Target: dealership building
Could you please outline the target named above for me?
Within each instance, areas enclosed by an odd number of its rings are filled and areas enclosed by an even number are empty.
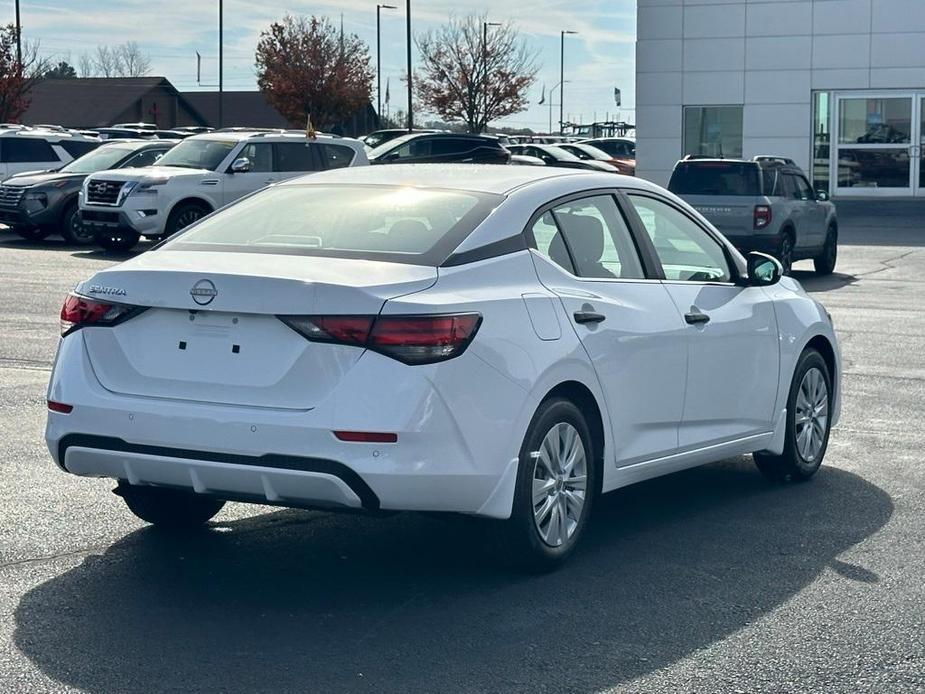
[[[925,0],[638,0],[636,108],[638,175],[665,185],[677,160],[686,155],[725,157],[781,156],[795,160],[813,180],[814,187],[836,197],[925,197]]]

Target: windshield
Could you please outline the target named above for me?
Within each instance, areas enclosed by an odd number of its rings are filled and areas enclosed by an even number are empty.
[[[579,161],[578,157],[562,148],[557,146],[546,145],[539,149],[550,154],[560,161]]]
[[[198,139],[187,139],[174,147],[157,162],[158,166],[170,166],[187,168],[215,170],[238,143],[232,140]]]
[[[676,166],[669,182],[668,189],[679,195],[714,195],[737,196],[761,196],[761,191],[757,165],[747,162],[701,161],[680,164]]]
[[[64,173],[89,174],[114,168],[127,156],[137,149],[137,146],[129,145],[104,145],[72,161],[63,167],[59,171]]]
[[[501,200],[500,196],[459,191],[384,185],[319,185],[305,184],[269,188],[213,215],[164,245],[163,249],[245,252],[356,258],[435,266],[440,264]]]
[[[576,154],[580,159],[605,160],[609,160],[613,158],[605,152],[591,145],[577,144],[579,145],[571,145],[569,150]]]

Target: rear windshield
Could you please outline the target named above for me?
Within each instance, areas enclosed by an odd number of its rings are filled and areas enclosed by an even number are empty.
[[[266,189],[218,212],[160,247],[166,250],[221,251],[356,258],[432,266],[440,265],[501,200],[501,196],[463,191],[379,185],[290,185]]]
[[[751,196],[761,195],[761,190],[758,167],[754,164],[738,162],[705,161],[701,162],[680,163],[675,169],[671,177],[668,188],[672,192],[681,195]]]

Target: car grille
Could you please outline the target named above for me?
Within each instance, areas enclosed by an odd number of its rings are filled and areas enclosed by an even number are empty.
[[[25,192],[25,187],[8,185],[0,185],[0,207],[14,208],[18,206]]]
[[[92,204],[115,206],[118,202],[119,194],[125,182],[119,181],[97,180],[89,182],[87,190],[87,203]]]

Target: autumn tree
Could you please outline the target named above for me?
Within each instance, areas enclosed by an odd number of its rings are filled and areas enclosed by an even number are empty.
[[[452,18],[447,24],[416,37],[421,67],[415,74],[414,82],[416,94],[424,108],[449,121],[462,121],[471,132],[483,132],[491,121],[526,110],[528,106],[528,91],[536,79],[535,53],[529,49],[511,24],[485,26],[485,16],[470,15],[462,19]]]
[[[47,61],[39,57],[38,44],[27,42],[22,45],[22,63],[17,60],[17,29],[13,24],[0,28],[0,122],[17,122],[30,104],[29,91],[47,69]]]
[[[331,129],[369,104],[374,74],[370,66],[369,48],[356,34],[345,34],[326,18],[286,16],[281,22],[274,23],[261,34],[256,53],[256,67],[259,87],[269,101],[294,127],[305,127],[309,114],[314,126],[320,129]]]

